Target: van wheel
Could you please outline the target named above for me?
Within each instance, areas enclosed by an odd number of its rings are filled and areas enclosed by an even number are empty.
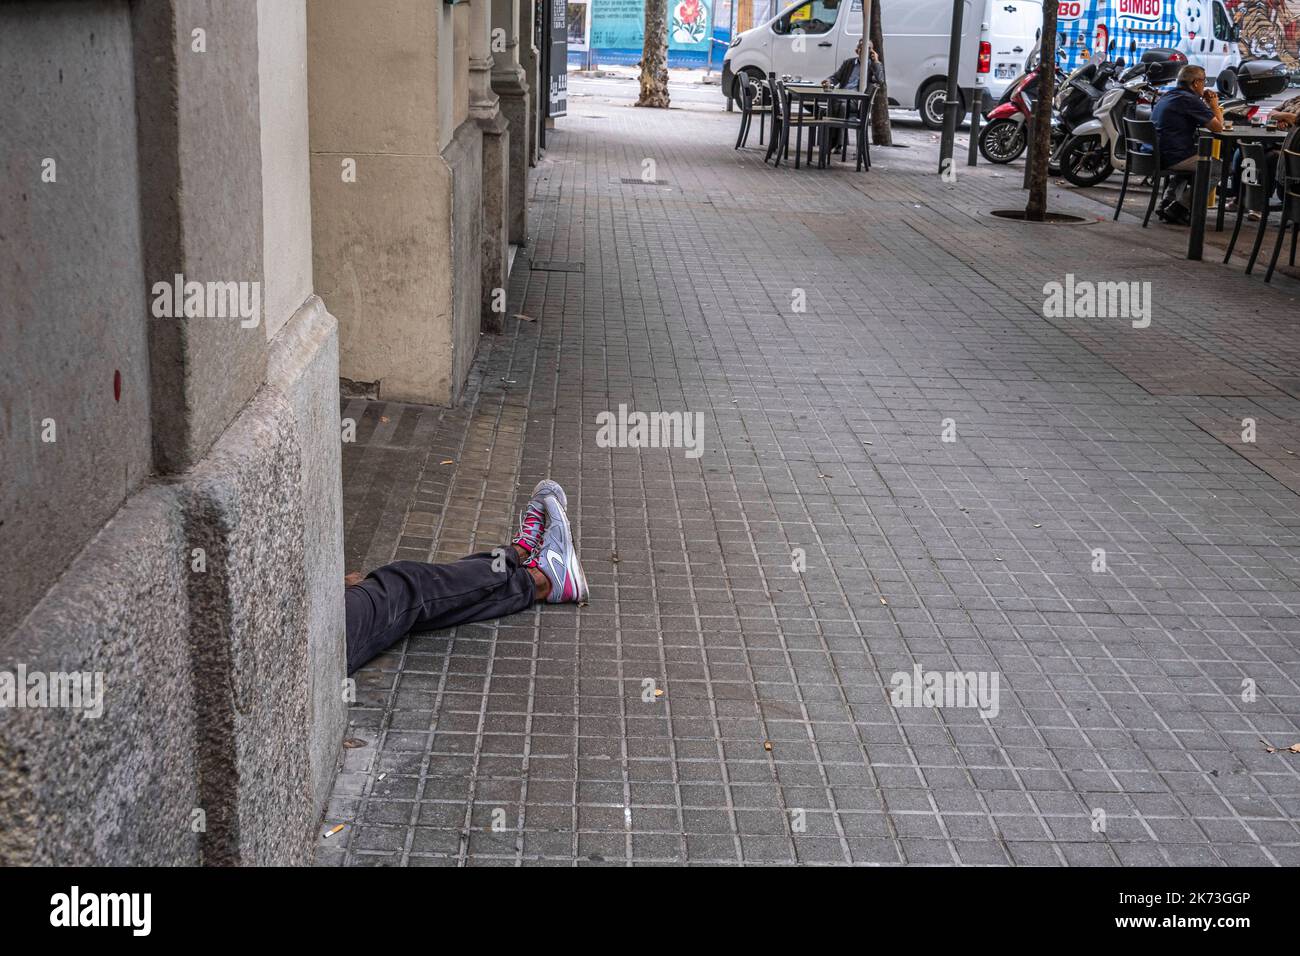
[[[935,80],[923,88],[920,98],[919,111],[923,125],[929,130],[939,130],[943,129],[946,97],[947,93],[946,82]]]

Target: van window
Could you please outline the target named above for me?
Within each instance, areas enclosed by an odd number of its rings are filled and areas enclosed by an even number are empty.
[[[1222,4],[1215,1],[1213,5],[1214,35],[1217,40],[1224,41],[1230,41],[1234,39],[1233,23]]]
[[[844,31],[848,36],[861,36],[862,32],[862,0],[851,0],[850,6]],[[882,0],[876,0],[876,2],[882,2]]]
[[[792,10],[772,24],[774,31],[779,34],[786,35],[802,34],[807,35],[818,35],[828,33],[834,26],[841,0],[811,0]]]

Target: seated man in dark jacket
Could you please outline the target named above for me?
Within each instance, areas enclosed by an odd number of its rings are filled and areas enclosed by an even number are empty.
[[[856,45],[854,57],[845,60],[833,74],[822,82],[823,88],[850,89],[860,89],[860,61],[864,43],[860,39]],[[868,85],[876,85],[884,81],[884,70],[873,47],[869,53]]]
[[[1188,174],[1195,173],[1197,159],[1197,130],[1203,127],[1217,132],[1224,129],[1224,117],[1215,92],[1206,88],[1206,74],[1204,68],[1188,64],[1179,71],[1177,88],[1160,96],[1152,112],[1152,120],[1156,128],[1162,165],[1165,169]],[[1183,225],[1190,221],[1189,176],[1170,177],[1165,195],[1156,214],[1164,221]]]
[[[822,81],[823,88],[832,89],[858,90],[860,86],[860,65],[863,43],[860,39],[855,48],[855,56],[845,60],[833,74]],[[874,48],[869,49],[868,88],[883,83],[885,78],[884,69]],[[832,131],[830,144],[832,149],[838,148],[840,141],[840,130]],[[843,116],[843,106],[836,103],[833,109],[834,115]]]

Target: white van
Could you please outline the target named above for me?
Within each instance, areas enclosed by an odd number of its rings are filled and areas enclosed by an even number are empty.
[[[764,81],[768,72],[802,81],[819,81],[831,75],[843,61],[850,58],[862,33],[862,0],[806,0],[791,6],[761,25],[734,36],[723,65],[722,94],[734,99],[736,75],[745,73]],[[881,4],[889,105],[919,111],[924,124],[931,129],[942,128],[953,0],[875,0]],[[982,89],[982,108],[989,109],[1021,71],[1034,47],[1042,24],[1042,0],[966,0],[961,87]]]

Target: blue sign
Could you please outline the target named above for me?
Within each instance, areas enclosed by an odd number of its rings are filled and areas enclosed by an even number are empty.
[[[592,0],[590,46],[597,51],[623,51],[639,53],[644,47],[645,0]],[[669,52],[708,54],[713,0],[669,0],[668,13]]]

